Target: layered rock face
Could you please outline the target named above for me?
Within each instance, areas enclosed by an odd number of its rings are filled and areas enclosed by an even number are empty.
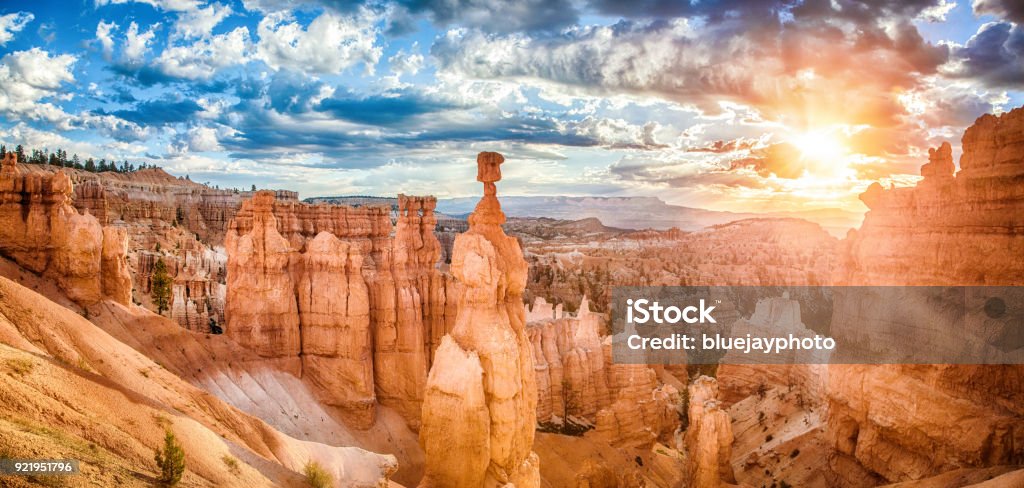
[[[552,302],[565,303],[568,310],[574,310],[583,293],[592,299],[591,309],[603,313],[605,304],[610,303],[612,286],[743,286],[826,285],[830,283],[834,257],[838,241],[816,224],[798,219],[780,218],[760,218],[737,221],[696,232],[682,232],[677,230],[585,235],[568,238],[524,238],[531,270],[528,285],[529,295],[543,297]]]
[[[224,322],[225,274],[226,257],[222,247],[228,224],[240,208],[241,202],[252,197],[254,192],[218,189],[170,175],[157,167],[126,173],[107,172],[99,173],[44,165],[18,164],[18,173],[26,177],[47,178],[59,171],[67,175],[73,184],[70,203],[82,213],[89,213],[98,219],[101,225],[115,225],[124,229],[128,237],[128,267],[133,281],[127,290],[135,290],[132,300],[145,307],[157,311],[149,296],[152,265],[159,259],[163,260],[173,280],[169,315],[185,328],[209,333],[212,323],[222,327]],[[294,191],[274,191],[277,200],[296,202],[298,195]]]
[[[324,394],[326,402],[349,410],[362,426],[373,422],[375,400],[398,409],[414,428],[418,424],[433,336],[441,336],[452,319],[446,318],[446,278],[435,267],[441,248],[433,234],[433,197],[399,197],[399,215],[393,238],[388,207],[353,207],[334,205],[309,205],[277,200],[273,192],[266,191],[243,203],[226,236],[227,263],[226,334],[262,356],[278,360],[281,366],[312,381]]]
[[[182,178],[177,178],[156,167],[128,173],[93,173],[77,170],[68,170],[75,184],[74,205],[82,211],[87,209],[104,224],[117,221],[132,222],[151,220],[158,220],[179,225],[197,235],[199,239],[212,245],[218,245],[223,242],[230,222],[240,207],[242,201],[253,197],[253,192],[217,189]],[[277,190],[274,197],[282,201],[297,201],[298,196],[296,192]]]
[[[451,280],[436,268],[442,247],[434,234],[436,198],[430,197],[418,197],[399,195],[399,214],[394,230],[394,237],[372,255],[376,270],[369,273],[374,331],[374,367],[378,397],[382,404],[395,407],[409,420],[412,427],[417,427],[432,352],[438,347],[440,338],[454,325],[454,311],[446,299]]]
[[[984,115],[963,134],[961,169],[954,177],[950,145],[946,144],[930,152],[930,162],[922,167],[923,180],[916,187],[885,190],[875,183],[860,197],[870,209],[861,228],[849,234],[835,282],[846,285],[1024,285],[1024,237],[1019,230],[1024,227],[1024,108],[1000,116]],[[917,479],[959,467],[1024,463],[1024,366],[926,365],[831,366],[828,393],[828,438],[840,454],[831,463],[840,476],[834,483],[842,485],[864,484],[863,480],[843,478],[841,466],[852,458],[887,481]],[[840,340],[873,328],[871,303],[844,304],[837,301],[837,309],[847,308],[847,312],[835,316],[832,333]],[[914,341],[913,324],[907,324],[905,340]],[[861,306],[861,313],[849,312]]]
[[[606,315],[590,311],[589,301],[585,296],[576,315],[562,313],[561,303],[555,308],[539,297],[528,314],[527,333],[533,348],[538,395],[537,420],[541,428],[571,431],[593,427],[597,437],[616,447],[649,447],[658,440],[671,444],[672,436],[680,426],[679,415],[680,395],[675,385],[663,384],[658,370],[646,365],[615,364],[612,359],[610,338],[601,334]],[[685,365],[672,373],[682,374],[685,383]],[[671,382],[681,385],[674,377]]]
[[[27,269],[54,280],[67,296],[81,305],[90,305],[107,297],[125,305],[130,302],[131,284],[126,257],[127,235],[124,229],[105,227],[90,213],[79,214],[71,204],[74,186],[68,175],[61,171],[43,174],[23,174],[19,171],[16,157],[12,152],[4,158],[0,172],[0,253]]]
[[[715,379],[702,375],[689,386],[689,395],[688,416],[690,424],[686,432],[685,441],[688,453],[688,471],[691,488],[716,488],[736,481],[731,464],[733,436],[730,417],[720,406],[718,399],[718,386]]]
[[[190,235],[175,232],[176,247],[172,249],[137,249],[129,254],[134,257],[134,271],[133,275],[135,298],[148,308],[153,308],[148,302],[150,298],[153,267],[158,260],[163,260],[172,281],[172,287],[169,313],[170,317],[186,329],[201,332],[211,332],[212,326],[221,328],[225,322],[224,313],[226,294],[226,255],[223,248],[210,248]]]
[[[484,183],[484,196],[469,219],[470,229],[457,237],[453,250],[451,271],[460,284],[458,316],[450,334],[443,337],[429,374],[423,407],[421,442],[426,456],[426,473],[420,487],[487,487],[510,486],[524,488],[540,486],[539,461],[532,449],[536,422],[537,395],[531,344],[525,330],[525,308],[522,299],[528,269],[517,240],[506,235],[500,226],[505,219],[496,196],[495,182],[500,180],[501,154],[481,153],[478,157],[478,180]]]
[[[789,390],[798,389],[804,399],[816,405],[820,404],[827,384],[828,356],[814,351],[790,351],[787,355],[788,364],[755,364],[748,357],[743,361],[734,361],[728,353],[716,370],[721,393],[720,397],[725,404],[731,404],[751,395],[762,393],[774,386],[786,386]],[[731,335],[741,337],[747,334],[756,337],[785,336],[790,334],[796,337],[812,338],[816,333],[806,327],[801,318],[800,302],[790,298],[787,291],[782,297],[763,298],[756,303],[754,311],[749,319],[740,318],[733,323]]]
[[[573,423],[594,424],[598,410],[609,405],[609,393],[605,375],[605,361],[600,334],[601,317],[589,310],[589,303],[584,296],[579,310],[575,316],[562,316],[541,298],[537,299],[529,314],[526,331],[532,345],[538,392],[537,418],[539,423],[560,425],[567,420]]]
[[[682,404],[679,389],[672,384],[661,382],[667,377],[658,370],[643,364],[613,364],[611,337],[609,335],[603,343],[606,377],[610,404],[599,410],[596,417],[595,434],[614,447],[648,448],[659,440],[673,446],[672,437],[680,426],[679,408]],[[668,378],[678,386],[677,380]]]

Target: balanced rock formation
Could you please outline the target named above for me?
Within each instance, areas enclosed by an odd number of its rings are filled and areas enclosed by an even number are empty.
[[[983,115],[962,137],[961,172],[951,177],[950,150],[946,144],[931,152],[931,162],[921,169],[925,177],[916,187],[887,189],[873,185],[860,197],[870,208],[860,229],[849,233],[835,281],[840,285],[924,285],[957,286],[985,285],[1016,286],[1024,284],[1024,233],[1024,131],[1024,109],[1019,108],[1000,116]],[[828,388],[828,436],[839,454],[829,461],[840,479],[830,480],[837,486],[865,485],[864,478],[841,477],[853,460],[884,481],[919,479],[957,468],[1024,463],[1024,365],[832,365]],[[870,299],[851,304],[838,297],[832,331],[838,342],[882,326],[882,318],[874,316]],[[904,324],[902,340],[916,341],[915,324]],[[899,332],[899,324],[886,324],[886,330]]]
[[[517,240],[505,234],[500,226],[506,220],[496,196],[495,182],[500,180],[500,166],[504,159],[499,153],[479,153],[477,180],[484,183],[484,195],[469,218],[470,230],[458,236],[454,244],[451,271],[461,285],[457,319],[451,332],[442,339],[429,374],[423,406],[421,440],[426,460],[426,473],[420,487],[502,487],[532,488],[540,486],[539,459],[532,450],[536,420],[537,394],[531,344],[525,330],[525,308],[522,298],[528,269]]]
[[[441,248],[433,233],[434,197],[400,197],[397,224],[393,232],[387,206],[358,207],[324,204],[311,205],[277,200],[274,192],[262,191],[246,201],[232,221],[225,240],[227,255],[226,333],[247,348],[276,361],[279,366],[311,381],[323,394],[326,402],[351,412],[361,426],[373,423],[375,402],[396,408],[413,428],[417,428],[434,336],[441,337],[452,321],[445,298],[449,281],[436,267]]]
[[[75,187],[66,173],[23,174],[19,170],[15,153],[7,153],[0,168],[0,254],[11,259],[28,270],[54,280],[69,298],[82,305],[89,305],[108,298],[123,304],[129,304],[131,287],[126,258],[127,237],[123,229],[106,228],[90,213],[79,214],[70,202]]]

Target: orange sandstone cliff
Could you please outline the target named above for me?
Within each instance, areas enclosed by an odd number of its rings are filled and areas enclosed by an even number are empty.
[[[930,152],[930,162],[922,167],[923,180],[915,187],[887,189],[874,184],[860,197],[870,209],[861,228],[847,237],[835,283],[842,285],[1024,285],[1024,190],[1024,109],[1019,108],[1001,116],[983,115],[962,137],[961,171],[953,175],[952,152],[948,142]],[[870,470],[870,475],[890,482],[918,479],[956,468],[1024,463],[1024,365],[921,365],[831,366],[828,393],[828,437],[837,452],[831,462],[838,486],[866,486],[878,480],[844,476],[853,460]],[[836,307],[854,307],[834,316],[833,333],[839,339],[872,330],[875,322],[888,319],[872,313],[872,303],[846,304],[837,302]],[[913,324],[906,324],[904,340],[914,340]]]
[[[0,254],[11,259],[28,270],[54,280],[68,297],[82,305],[93,304],[107,297],[123,304],[130,303],[131,281],[125,256],[127,239],[124,229],[105,227],[90,213],[79,214],[71,202],[74,186],[70,178],[63,171],[43,174],[23,174],[19,172],[16,156],[11,152],[4,158],[0,172]]]
[[[310,205],[276,199],[274,192],[262,191],[243,203],[224,238],[227,258],[226,334],[263,357],[274,359],[282,369],[311,380],[322,391],[325,402],[350,411],[360,426],[373,423],[375,402],[396,408],[414,428],[418,425],[433,336],[442,335],[447,323],[445,302],[447,279],[435,267],[441,248],[434,234],[433,197],[400,197],[398,219],[393,237],[388,207],[354,207],[324,204]]]

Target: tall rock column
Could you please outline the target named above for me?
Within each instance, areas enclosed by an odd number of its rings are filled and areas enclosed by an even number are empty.
[[[689,397],[688,416],[690,424],[685,437],[688,454],[688,471],[692,488],[717,488],[727,483],[735,483],[735,478],[731,464],[731,447],[734,439],[729,414],[721,409],[718,399],[718,386],[715,378],[700,376],[689,386]]]
[[[334,234],[324,231],[307,243],[306,251],[303,255],[304,271],[297,283],[303,374],[324,393],[323,397],[326,402],[349,411],[361,426],[368,427],[373,424],[375,398],[374,393],[373,360],[369,308],[369,292],[361,273],[364,258],[356,247],[338,239]]]
[[[228,254],[227,275],[228,298],[225,312],[227,321],[226,334],[240,344],[266,358],[281,358],[287,362],[287,368],[298,376],[300,372],[299,355],[301,348],[298,309],[291,263],[298,258],[288,241],[278,232],[278,219],[273,215],[274,193],[260,190],[252,199],[252,223],[250,231],[241,235],[233,229],[228,232],[224,243]]]
[[[536,419],[537,395],[530,342],[525,332],[525,309],[522,298],[527,276],[527,266],[517,240],[505,234],[500,226],[506,220],[496,196],[495,182],[500,180],[500,164],[505,160],[500,154],[484,152],[478,155],[478,181],[484,182],[484,196],[469,218],[469,229],[455,239],[451,269],[461,286],[457,318],[451,333],[443,337],[428,377],[423,408],[420,439],[426,456],[426,473],[420,487],[485,487],[512,486],[519,488],[540,487],[539,459],[532,449]]]

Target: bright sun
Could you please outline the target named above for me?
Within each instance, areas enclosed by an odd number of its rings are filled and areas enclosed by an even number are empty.
[[[840,165],[848,152],[844,143],[831,131],[814,131],[798,135],[789,141],[800,151],[802,160],[820,165]]]

